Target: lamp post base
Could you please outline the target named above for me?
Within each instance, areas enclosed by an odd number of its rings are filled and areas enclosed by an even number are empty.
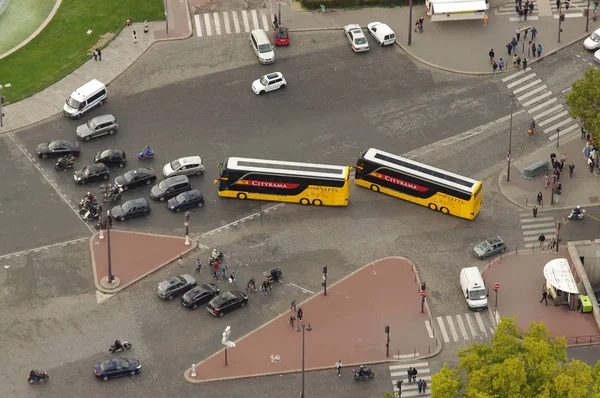
[[[192,243],[191,242],[189,238],[189,235],[186,235],[185,240],[185,245],[188,246]]]
[[[104,289],[107,291],[113,290],[117,289],[120,285],[120,281],[118,277],[114,276],[113,275],[113,279],[112,283],[109,283],[107,275],[106,277],[104,277],[99,281],[99,285]]]

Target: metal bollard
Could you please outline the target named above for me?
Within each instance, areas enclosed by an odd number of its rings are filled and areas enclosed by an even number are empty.
[[[194,364],[192,364],[191,376],[194,377],[196,377],[196,365]]]

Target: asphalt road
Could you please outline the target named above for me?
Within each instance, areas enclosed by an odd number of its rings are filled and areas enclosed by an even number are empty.
[[[600,359],[600,346],[594,345],[595,346],[581,347],[571,348],[567,349],[567,354],[569,359],[577,359],[582,361],[593,367],[595,366]]]

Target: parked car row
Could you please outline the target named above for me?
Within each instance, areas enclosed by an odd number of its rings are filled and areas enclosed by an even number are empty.
[[[362,28],[357,24],[349,24],[344,26],[344,32],[354,52],[364,52],[369,50],[369,44],[367,39],[363,32]],[[396,40],[395,32],[386,24],[379,22],[373,22],[368,24],[367,28],[372,37],[382,46],[385,46],[394,44]]]
[[[600,29],[596,29],[583,43],[584,49],[591,51],[595,51],[594,56],[594,61],[600,63]]]

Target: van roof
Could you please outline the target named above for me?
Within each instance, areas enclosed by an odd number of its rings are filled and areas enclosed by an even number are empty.
[[[92,79],[92,80],[80,87],[71,94],[71,97],[80,102],[83,102],[86,98],[103,89],[105,89],[105,85],[96,79]]]

